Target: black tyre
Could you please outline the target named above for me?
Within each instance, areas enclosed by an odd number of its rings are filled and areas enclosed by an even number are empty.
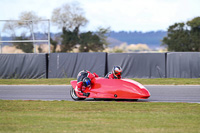
[[[77,101],[81,100],[85,100],[85,98],[79,98],[76,94],[74,89],[72,88],[74,87],[71,87],[70,94],[73,100]]]
[[[132,101],[138,101],[138,99],[132,99]]]

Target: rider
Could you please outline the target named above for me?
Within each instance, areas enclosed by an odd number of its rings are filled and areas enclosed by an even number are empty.
[[[91,73],[91,72],[87,70],[83,70],[79,72],[77,76],[77,90],[78,88],[77,92],[79,95],[88,97],[89,95],[89,93],[84,93],[83,91],[87,88],[85,87],[90,87],[92,83],[93,85],[95,78],[96,77],[100,77],[95,73]]]
[[[105,78],[112,79],[121,79],[122,68],[119,66],[114,66],[111,73],[110,71],[105,77]]]

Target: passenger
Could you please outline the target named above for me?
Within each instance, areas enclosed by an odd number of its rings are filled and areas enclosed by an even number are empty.
[[[79,72],[77,76],[77,90],[76,90],[79,95],[88,97],[90,93],[86,93],[82,92],[87,88],[85,87],[91,87],[91,84],[93,84],[95,79],[95,77],[100,77],[95,73],[90,73],[92,72],[85,70],[83,70]]]
[[[119,66],[114,66],[111,73],[110,71],[105,77],[105,78],[112,79],[121,79],[122,68]]]

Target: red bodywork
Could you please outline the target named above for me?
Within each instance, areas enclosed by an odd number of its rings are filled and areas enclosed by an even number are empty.
[[[86,93],[90,93],[89,97],[86,97],[89,98],[102,98],[121,99],[146,99],[150,97],[150,93],[149,92],[144,86],[137,82],[133,80],[129,79],[109,79],[98,77],[100,78],[95,78],[95,82],[91,87],[91,89],[87,88],[84,92]],[[72,87],[76,90],[76,85],[77,81],[76,80],[72,80],[71,83]],[[76,95],[80,98],[86,98],[85,96]]]

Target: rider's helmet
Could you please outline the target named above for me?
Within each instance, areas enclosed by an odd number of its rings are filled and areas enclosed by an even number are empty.
[[[122,70],[123,69],[119,66],[114,66],[112,70],[113,75],[117,77],[121,76]]]
[[[86,76],[83,80],[83,85],[86,87],[90,87],[91,83],[91,79],[87,77]]]

